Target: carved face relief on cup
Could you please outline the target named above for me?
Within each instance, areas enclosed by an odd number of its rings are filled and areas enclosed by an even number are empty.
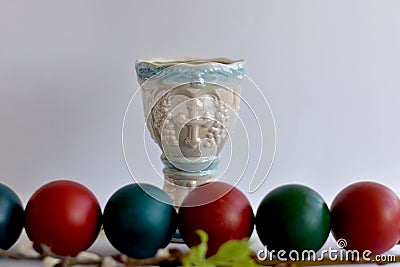
[[[239,102],[238,96],[230,90],[214,85],[203,85],[200,91],[195,85],[184,85],[171,90],[160,98],[152,110],[148,119],[148,126],[152,128],[153,136],[166,155],[175,156],[196,157],[206,157],[218,155],[224,144],[227,138],[229,129],[236,119],[236,112],[238,112]]]

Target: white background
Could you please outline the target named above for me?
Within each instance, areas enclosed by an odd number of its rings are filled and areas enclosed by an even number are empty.
[[[114,1],[38,0],[34,1],[0,0],[0,181],[14,189],[26,203],[30,195],[42,184],[55,179],[65,178],[77,180],[88,186],[98,197],[103,208],[110,194],[132,180],[124,162],[121,143],[122,123],[125,110],[132,95],[138,87],[134,66],[135,60],[156,57],[215,57],[242,58],[247,61],[248,74],[259,86],[269,101],[275,118],[278,142],[275,161],[267,180],[255,194],[247,194],[255,209],[265,194],[278,185],[295,182],[309,185],[321,194],[329,204],[339,190],[348,184],[360,180],[376,180],[385,184],[400,194],[400,145],[399,106],[400,92],[400,2],[379,0],[291,1],[145,1],[122,0]],[[242,181],[240,187],[246,192],[248,181]],[[151,151],[156,159],[160,150],[155,149]],[[137,140],[137,146],[143,146],[143,140]]]
[[[369,179],[378,180],[400,193],[400,169],[399,165],[400,137],[399,115],[400,61],[400,1],[237,1],[200,1],[196,2],[172,1],[0,1],[0,180],[18,192],[25,201],[42,184],[53,179],[66,178],[81,181],[96,193],[102,205],[117,188],[132,181],[123,158],[121,138],[123,116],[129,100],[138,86],[134,69],[135,59],[157,57],[216,57],[243,58],[247,60],[248,74],[259,86],[269,101],[275,118],[277,129],[277,145],[276,158],[269,177],[258,192],[248,196],[256,208],[263,195],[279,184],[294,182],[307,184],[319,192],[329,203],[339,190],[351,182]],[[247,184],[241,187],[246,191]]]
[[[400,194],[400,128],[399,124],[400,74],[400,2],[380,0],[290,1],[144,1],[122,0],[112,1],[0,0],[0,181],[12,187],[21,197],[25,203],[31,194],[45,182],[62,178],[74,179],[87,185],[98,197],[103,208],[109,196],[120,187],[132,181],[124,161],[121,142],[123,116],[129,100],[138,86],[134,69],[135,60],[156,57],[215,57],[242,58],[247,61],[248,74],[259,86],[269,101],[275,118],[277,134],[276,159],[267,180],[255,194],[247,194],[255,209],[265,194],[278,185],[294,182],[309,185],[321,194],[329,204],[339,190],[348,184],[360,180],[376,180],[385,184]],[[240,187],[246,192],[248,183],[242,181]]]

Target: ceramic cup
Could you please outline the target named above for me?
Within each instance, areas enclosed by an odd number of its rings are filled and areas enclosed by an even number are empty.
[[[245,71],[245,62],[241,60],[232,60],[224,58],[204,59],[191,58],[177,59],[158,59],[138,60],[135,65],[137,76],[141,90],[145,119],[152,138],[158,145],[162,152],[161,159],[165,166],[164,171],[164,189],[171,197],[178,207],[188,192],[194,187],[215,179],[216,168],[220,159],[220,152],[224,146],[237,119],[239,110],[241,85]]]

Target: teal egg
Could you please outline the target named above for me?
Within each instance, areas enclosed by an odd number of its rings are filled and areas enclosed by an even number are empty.
[[[5,250],[8,249],[16,242],[20,235],[23,227],[24,215],[23,207],[21,201],[14,191],[5,185],[0,183],[0,248]]]
[[[130,184],[116,191],[108,201],[105,207],[103,215],[103,225],[105,233],[109,241],[118,251],[131,257],[140,259],[154,256],[158,249],[167,246],[176,230],[177,226],[177,214],[168,195],[160,189],[152,185],[146,184]]]

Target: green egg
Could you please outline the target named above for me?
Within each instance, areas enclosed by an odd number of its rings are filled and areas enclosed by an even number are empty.
[[[310,250],[317,251],[323,246],[330,232],[330,211],[326,204],[320,195],[310,188],[302,185],[292,184],[279,187],[267,194],[261,202],[257,210],[255,223],[257,232],[260,239],[269,251],[275,251],[284,250],[287,254],[292,250],[299,252],[306,250]]]

